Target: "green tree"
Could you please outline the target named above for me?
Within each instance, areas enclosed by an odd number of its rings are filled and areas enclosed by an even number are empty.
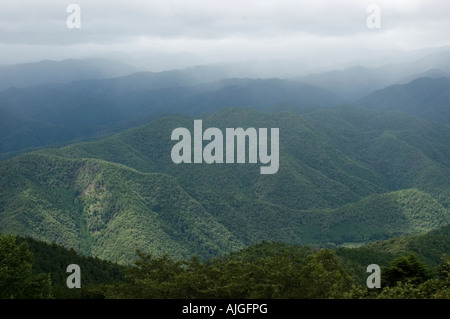
[[[445,259],[440,265],[438,269],[438,274],[443,283],[441,289],[437,291],[434,297],[436,298],[445,299],[450,299],[450,258]]]
[[[48,274],[43,274],[33,275],[32,270],[33,260],[33,256],[26,243],[17,244],[15,237],[11,236],[0,235],[0,298],[5,299],[14,299],[18,298],[25,299],[51,298],[51,282]]]
[[[441,263],[438,269],[438,273],[439,277],[443,280],[449,285],[450,285],[450,258],[448,258]]]
[[[137,251],[138,260],[134,261],[134,266],[126,270],[125,278],[127,282],[114,286],[110,286],[107,292],[108,298],[165,299],[173,299],[178,297],[177,277],[185,271],[184,262],[180,261],[174,261],[166,255],[156,258],[148,254]]]
[[[273,297],[278,298],[312,299],[335,298],[348,298],[354,283],[350,275],[343,267],[340,261],[333,250],[323,249],[304,258],[297,255],[288,253],[267,262],[267,273],[269,273],[271,278],[270,283],[276,287]]]
[[[426,281],[431,278],[431,271],[426,264],[422,262],[418,259],[416,255],[411,254],[408,256],[404,256],[396,259],[391,262],[389,267],[384,268],[382,271],[382,279],[384,282],[383,286],[388,286],[392,287],[397,285],[400,282],[406,283],[407,281],[413,284],[420,284]]]
[[[350,290],[353,287],[354,283],[349,273],[345,271],[340,261],[337,257],[334,251],[327,249],[323,249],[315,254],[311,255],[306,258],[300,273],[302,292],[302,298],[312,299],[317,298],[348,298]]]

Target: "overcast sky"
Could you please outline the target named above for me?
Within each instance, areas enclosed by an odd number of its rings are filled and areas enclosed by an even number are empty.
[[[104,0],[2,0],[0,6],[0,64],[97,55],[110,52],[134,52],[149,51],[166,53],[187,52],[212,60],[235,60],[279,58],[315,57],[327,60],[359,59],[369,56],[376,56],[377,52],[393,50],[412,50],[450,45],[450,1],[438,0],[282,0],[130,0],[123,1]],[[69,29],[66,24],[67,16],[66,7],[72,3],[78,4],[81,9],[81,29]],[[368,29],[366,22],[369,14],[366,9],[372,2],[381,8],[381,29]]]

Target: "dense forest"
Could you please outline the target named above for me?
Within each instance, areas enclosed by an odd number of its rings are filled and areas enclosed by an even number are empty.
[[[379,4],[356,0],[318,1],[128,1],[121,4],[98,0],[68,5],[56,0],[27,2],[18,0],[0,8],[0,305],[12,303],[16,315],[21,301],[7,302],[3,300],[39,299],[41,305],[64,299],[103,300],[111,305],[143,303],[174,304],[201,302],[221,304],[233,300],[270,300],[274,304],[301,300],[318,306],[312,313],[321,313],[323,304],[312,299],[331,299],[339,305],[355,302],[370,304],[359,316],[382,310],[372,304],[390,304],[393,299],[450,299],[450,37],[450,1],[383,1]],[[128,317],[134,306],[123,307]],[[102,318],[107,307],[98,307]],[[66,312],[80,310],[70,305]],[[309,313],[298,307],[298,315]],[[153,316],[151,308],[142,313]]]
[[[280,169],[275,175],[260,175],[260,164],[174,164],[169,156],[174,142],[169,139],[174,128],[185,127],[192,130],[193,118],[188,116],[167,117],[98,141],[72,144],[62,148],[41,150],[21,155],[0,163],[0,232],[32,237],[70,247],[83,254],[125,264],[136,257],[136,249],[156,257],[168,254],[173,259],[188,259],[194,255],[204,259],[232,252],[263,241],[272,241],[290,244],[332,247],[336,245],[356,245],[403,235],[421,234],[449,223],[450,166],[448,141],[450,137],[450,129],[446,125],[422,120],[405,114],[375,112],[356,107],[342,106],[298,115],[286,112],[268,114],[249,109],[225,109],[202,117],[204,127],[217,127],[223,130],[227,127],[280,127]]]
[[[450,259],[448,255],[450,248],[450,226],[445,226],[426,234],[381,241],[355,248],[345,248],[331,249],[263,242],[232,253],[205,260],[194,257],[190,259],[173,259],[166,255],[156,257],[137,251],[137,258],[128,266],[122,266],[96,258],[81,256],[72,249],[27,238],[0,235],[0,298],[61,298],[102,299],[106,298],[135,299],[225,299],[372,299],[417,299],[450,298]],[[376,262],[381,266],[381,289],[369,289],[366,285],[366,278],[371,274],[366,272],[366,266]],[[69,289],[66,285],[67,274],[66,267],[70,264],[78,264],[81,270],[81,289]]]
[[[334,77],[345,77],[351,70],[309,77],[310,82],[276,79],[212,79],[207,84],[201,81],[197,70],[154,73],[139,73],[112,79],[91,79],[54,86],[11,88],[0,92],[0,229],[1,237],[0,292],[1,298],[447,298],[450,207],[450,160],[448,114],[449,81],[445,78],[419,78],[365,94],[354,92],[360,85],[355,81],[344,96],[339,96]],[[204,127],[280,128],[280,170],[274,175],[260,175],[260,164],[174,164],[170,157],[172,147],[171,132],[180,126],[192,131],[193,121],[201,115]],[[374,263],[382,267],[382,289],[366,289],[367,266]],[[66,268],[70,264],[78,264],[82,270],[82,289],[68,289]],[[27,153],[28,148],[68,141],[73,143]],[[72,139],[88,137],[93,140],[74,143]],[[372,70],[374,77],[380,78],[379,70]],[[341,105],[349,100],[354,105]]]

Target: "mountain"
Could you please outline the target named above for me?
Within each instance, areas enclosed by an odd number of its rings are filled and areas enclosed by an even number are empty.
[[[300,81],[316,86],[324,88],[344,98],[347,103],[352,103],[375,91],[397,84],[402,84],[424,76],[431,77],[435,77],[439,74],[446,77],[450,72],[450,50],[441,52],[430,54],[413,61],[397,63],[388,63],[381,66],[375,67],[355,66],[337,70],[333,70],[320,73],[314,73],[294,78]]]
[[[386,240],[373,242],[356,248],[339,247],[336,250],[337,255],[341,257],[346,267],[353,269],[355,274],[356,279],[361,285],[365,284],[367,278],[366,267],[370,264],[375,263],[381,266],[387,267],[392,260],[403,256],[407,256],[411,254],[418,256],[419,260],[426,263],[431,268],[435,268],[448,258],[448,253],[450,250],[450,225],[446,225],[420,235],[394,237]]]
[[[445,225],[447,226],[440,227],[424,234],[407,237],[408,236],[395,237],[382,241],[371,243],[365,246],[369,250],[386,253],[396,257],[413,253],[418,256],[428,264],[433,267],[437,266],[446,258],[448,258],[448,253],[450,250],[450,225]]]
[[[298,111],[337,104],[341,101],[339,97],[329,91],[296,81],[273,79],[228,79],[210,83],[205,82],[209,77],[202,72],[169,71],[157,73],[147,72],[136,73],[123,77],[99,80],[86,80],[55,86],[50,85],[27,88],[10,88],[0,93],[0,123],[2,128],[0,132],[0,153],[11,152],[33,147],[38,147],[106,134],[147,122],[152,119],[167,115],[180,113],[187,114],[198,114],[206,112],[214,112],[224,107],[253,107],[259,110],[275,110],[281,106],[288,105],[290,110]]]
[[[397,75],[397,72],[390,76],[382,69],[378,68],[369,68],[360,66],[356,66],[341,70],[333,70],[321,73],[315,73],[295,78],[301,81],[309,84],[325,88],[343,97],[348,102],[353,102],[354,100],[362,97],[374,90],[382,88],[396,82],[396,78],[391,78]]]
[[[2,170],[2,190],[7,198],[17,201],[13,206],[7,205],[2,220],[1,232],[6,233],[11,231],[75,248],[82,253],[124,263],[139,249],[159,254],[169,251],[178,257],[186,256],[195,251],[202,257],[231,250],[240,246],[239,242],[202,207],[182,189],[174,179],[169,176],[161,174],[145,174],[123,166],[98,160],[73,160],[50,156],[32,156],[28,159],[25,154],[20,161],[25,160],[20,165],[23,170],[18,182],[23,184],[24,188],[3,184],[10,182],[11,175]],[[36,164],[39,168],[39,177],[31,171],[36,170]],[[110,190],[113,185],[120,186]],[[187,242],[184,236],[189,236]]]
[[[437,68],[432,68],[422,73],[407,77],[401,80],[399,84],[406,84],[415,80],[419,78],[430,78],[434,79],[445,78],[450,78],[450,73],[448,72],[443,71]]]
[[[338,247],[334,249],[346,267],[353,269],[356,278],[362,286],[366,284],[367,274],[366,270],[367,266],[374,263],[380,266],[388,266],[391,261],[402,256],[407,256],[410,254],[415,254],[422,261],[432,268],[438,267],[448,256],[450,249],[450,224],[419,235],[403,236],[377,241],[356,247]],[[306,256],[314,250],[310,247],[284,244],[273,242],[265,242],[250,246],[241,250],[216,258],[216,260],[235,260],[235,261],[256,263],[268,256],[281,256],[287,252],[294,253],[301,256]]]
[[[400,111],[426,119],[446,123],[450,123],[450,79],[446,78],[420,78],[403,85],[394,85],[372,93],[357,102],[357,104],[374,110],[383,111]]]
[[[5,65],[0,67],[0,91],[12,87],[20,88],[37,86],[48,84],[62,84],[85,79],[97,79],[124,76],[139,70],[123,63],[105,59],[92,58],[83,60],[69,59],[58,61],[47,61],[10,65]]]
[[[214,112],[227,107],[250,107],[257,110],[277,112],[288,106],[293,110],[297,112],[340,104],[344,101],[338,95],[321,88],[317,87],[297,81],[274,79],[242,79],[235,78],[218,81],[214,83],[210,86],[211,90],[206,92],[197,94],[185,100],[176,101],[177,105],[174,108],[178,107],[184,113],[197,115],[198,114]]]
[[[379,98],[376,92],[394,84],[403,84],[406,80],[428,75],[436,80],[439,75],[450,74],[450,55],[448,50],[423,57],[412,62],[394,63],[372,68],[361,66],[307,75],[291,79],[268,78],[260,79],[245,78],[246,73],[252,76],[260,72],[270,75],[270,63],[250,61],[240,63],[201,65],[184,69],[159,72],[133,72],[134,68],[108,60],[98,59],[51,61],[3,67],[0,68],[0,102],[0,153],[2,158],[13,156],[3,154],[62,144],[71,141],[97,138],[165,116],[179,113],[194,115],[214,112],[225,107],[250,107],[267,112],[289,111],[295,113],[302,113],[321,107],[339,105],[349,102],[381,109],[403,109],[404,104],[412,104],[411,114],[434,120],[447,121],[449,114],[446,105],[448,98],[445,92],[437,92],[431,83],[418,82],[416,87],[410,88],[421,97],[405,92],[382,92]],[[292,61],[291,69],[304,68],[301,64],[296,64]],[[430,102],[422,97],[438,95]],[[284,61],[284,69],[289,71],[289,61]],[[379,99],[387,105],[377,106]]]
[[[82,253],[122,263],[130,262],[136,248],[157,255],[167,253],[175,257],[186,257],[195,254],[206,258],[237,250],[245,246],[265,240],[296,244],[328,245],[356,244],[403,235],[420,234],[450,223],[450,188],[448,182],[450,175],[450,127],[399,113],[382,113],[349,106],[343,106],[302,114],[285,113],[266,114],[250,109],[224,109],[202,117],[204,128],[249,127],[280,128],[280,169],[275,175],[260,175],[260,164],[173,164],[170,155],[174,143],[169,137],[175,128],[184,127],[192,131],[194,117],[182,115],[155,120],[143,126],[94,142],[73,144],[59,149],[50,149],[24,154],[0,163],[0,232],[29,236],[75,248]]]
[[[450,224],[420,235],[393,238],[354,248],[339,247],[333,250],[320,250],[307,246],[301,246],[272,242],[264,242],[249,246],[237,251],[210,259],[202,263],[195,259],[178,261],[170,259],[164,256],[159,258],[141,256],[135,260],[140,267],[125,267],[96,258],[81,256],[74,251],[55,244],[49,244],[29,238],[14,238],[18,244],[25,242],[33,256],[32,272],[37,275],[50,274],[52,296],[57,299],[79,298],[86,299],[112,297],[113,290],[130,299],[130,293],[141,299],[146,290],[140,290],[142,284],[153,289],[161,283],[174,285],[177,289],[168,290],[174,292],[180,292],[180,285],[196,297],[205,296],[211,297],[211,293],[217,293],[219,286],[230,297],[242,296],[242,286],[249,290],[258,291],[276,291],[278,290],[257,289],[263,285],[267,288],[270,281],[273,286],[279,285],[282,278],[288,278],[286,286],[292,287],[292,278],[303,281],[302,285],[295,285],[299,290],[310,284],[317,286],[319,279],[331,285],[330,277],[336,279],[340,276],[329,276],[336,272],[336,268],[353,277],[346,286],[348,290],[355,286],[365,287],[368,274],[366,269],[369,264],[376,264],[382,267],[382,274],[394,260],[402,260],[413,253],[417,257],[416,261],[421,263],[433,273],[444,265],[450,246]],[[67,289],[66,282],[67,277],[66,266],[74,263],[79,265],[82,273],[82,289]],[[315,277],[311,278],[311,266],[302,274],[297,273],[308,261],[317,260],[318,255],[322,257],[326,271],[318,274],[316,269],[313,273]],[[444,288],[445,277],[441,274],[441,284],[435,276],[424,288],[424,293],[433,295],[433,291]],[[362,298],[358,288],[352,298]],[[152,272],[148,272],[144,265],[152,265]],[[153,281],[143,280],[143,276],[150,276]],[[414,277],[417,273],[409,272],[407,276]],[[279,289],[286,298],[286,289]],[[371,298],[379,298],[379,291]],[[196,289],[203,280],[200,290]],[[140,281],[129,280],[137,277]],[[396,297],[406,298],[400,294]],[[181,273],[180,278],[174,275]],[[171,276],[167,276],[169,268]],[[5,238],[0,233],[0,239]],[[326,298],[331,297],[325,293]]]
[[[57,299],[78,298],[98,298],[98,287],[102,285],[116,283],[124,280],[124,267],[117,264],[96,258],[84,256],[80,255],[75,251],[53,243],[47,243],[30,238],[16,237],[17,244],[25,243],[30,251],[33,255],[33,272],[37,274],[42,273],[50,274],[50,278],[52,283],[52,296]],[[82,285],[82,289],[68,289],[66,283],[67,278],[69,274],[66,271],[67,265],[75,264],[79,266],[82,272],[81,277]]]

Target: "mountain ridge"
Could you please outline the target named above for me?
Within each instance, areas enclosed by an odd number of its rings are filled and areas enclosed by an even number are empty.
[[[393,110],[394,111],[400,111],[422,118],[439,122],[450,123],[450,79],[443,77],[439,78],[418,78],[406,84],[399,84],[374,92],[357,102],[358,105],[362,105],[368,108],[379,111]]]
[[[195,253],[204,258],[236,250],[262,240],[315,245],[360,243],[402,235],[422,233],[449,222],[449,186],[448,127],[398,113],[398,117],[348,106],[321,110],[301,115],[289,113],[267,114],[249,109],[224,109],[202,117],[204,127],[280,127],[280,171],[272,176],[259,175],[259,164],[173,164],[170,158],[170,150],[174,143],[170,139],[171,131],[178,126],[192,129],[194,117],[182,115],[160,119],[99,141],[73,144],[59,149],[48,149],[25,154],[0,163],[1,188],[0,207],[1,232],[10,231],[20,235],[32,235],[42,239],[68,244],[84,253],[123,263],[133,257],[136,246],[157,255],[167,252],[172,256],[185,258]]]

